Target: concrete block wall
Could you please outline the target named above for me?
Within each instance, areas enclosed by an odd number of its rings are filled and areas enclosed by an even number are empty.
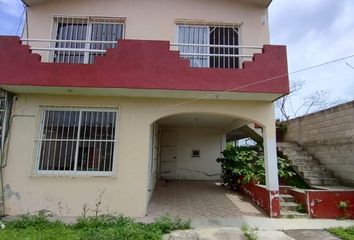
[[[332,170],[335,176],[341,179],[343,185],[354,186],[354,101],[353,101],[324,110],[287,121],[288,130],[284,141],[297,142],[301,145],[320,161],[320,163],[324,165],[330,170]]]

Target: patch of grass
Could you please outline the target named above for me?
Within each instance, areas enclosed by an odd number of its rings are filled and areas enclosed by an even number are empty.
[[[297,212],[302,213],[306,213],[307,212],[306,209],[305,205],[303,203],[299,203],[298,205],[297,203],[296,210]]]
[[[354,226],[346,228],[340,227],[327,229],[329,232],[337,236],[343,240],[354,240]]]
[[[116,240],[120,239],[133,240],[143,240],[148,239],[153,240],[157,240],[161,239],[163,234],[169,233],[175,230],[186,229],[190,229],[190,221],[185,221],[179,218],[172,218],[168,216],[164,216],[159,218],[154,222],[150,224],[146,224],[135,222],[133,219],[121,216],[112,216],[106,215],[95,217],[81,218],[74,224],[68,224],[58,221],[50,221],[43,215],[36,216],[24,215],[17,220],[5,223],[5,228],[0,231],[0,239],[23,240],[21,239],[32,240],[106,240]]]
[[[258,239],[257,230],[257,229],[250,228],[249,226],[245,225],[243,225],[241,229],[244,234],[244,236],[245,236],[247,240],[256,240]]]

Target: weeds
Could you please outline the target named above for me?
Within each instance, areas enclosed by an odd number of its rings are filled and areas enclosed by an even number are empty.
[[[250,226],[244,225],[243,225],[241,229],[245,236],[247,240],[256,240],[258,239],[257,232],[257,228],[254,229],[249,227]]]
[[[175,230],[190,229],[190,221],[186,221],[179,218],[174,218],[167,216],[159,217],[155,222],[148,224],[139,223],[130,218],[122,216],[100,215],[96,217],[80,217],[75,224],[66,224],[60,221],[51,221],[43,214],[41,215],[24,215],[14,221],[5,223],[6,227],[0,231],[0,239],[7,239],[18,240],[22,239],[31,240],[39,239],[76,240],[114,240],[118,239],[137,240],[142,240],[146,239],[157,240],[161,239],[163,234],[169,233]]]
[[[344,228],[340,227],[327,229],[329,232],[339,237],[343,240],[353,240],[354,238],[354,226],[346,228]]]
[[[306,213],[307,212],[306,209],[305,205],[303,203],[299,203],[296,207],[296,211],[300,213]]]

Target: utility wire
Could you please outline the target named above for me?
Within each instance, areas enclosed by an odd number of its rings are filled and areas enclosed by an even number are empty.
[[[18,35],[20,27],[21,27],[24,17],[24,15],[26,11],[26,7],[24,7],[22,13],[18,22],[18,25],[17,25],[15,34]]]
[[[354,69],[354,67],[350,64],[347,62],[344,63],[352,69]]]
[[[309,70],[327,65],[347,59],[352,58],[354,57],[354,54],[348,56],[336,59],[319,64],[312,66],[304,68],[288,73],[265,79],[252,83],[233,88],[223,91],[215,92],[217,93],[208,94],[204,96],[187,101],[165,107],[164,109],[168,109],[176,107],[190,103],[215,96],[217,99],[219,95],[237,90],[251,86],[270,81],[292,75]]]

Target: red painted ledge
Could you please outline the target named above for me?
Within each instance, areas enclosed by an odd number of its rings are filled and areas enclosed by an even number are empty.
[[[120,40],[118,48],[108,49],[106,56],[98,57],[94,64],[77,64],[41,63],[39,54],[32,54],[27,45],[23,45],[18,37],[12,37],[0,36],[0,85],[40,86],[55,87],[113,88],[148,89],[204,91],[225,91],[230,89],[234,92],[244,92],[286,94],[289,92],[289,87],[286,50],[286,46],[277,46],[265,45],[262,54],[255,54],[254,61],[244,63],[244,69],[228,69],[194,68],[189,67],[189,62],[180,58],[178,51],[169,51],[169,42],[165,41],[130,40]]]
[[[241,185],[240,190],[241,192],[245,194],[254,202],[259,206],[264,209],[267,214],[271,217],[276,218],[280,217],[280,206],[279,191],[271,191],[269,190],[264,186],[252,183],[249,183]]]
[[[315,190],[313,189],[301,190],[291,187],[280,187],[280,192],[283,194],[287,194],[292,195],[297,203],[301,203],[305,206],[310,218],[338,219],[344,218],[345,219],[354,219],[354,189],[338,190]],[[340,208],[341,203],[346,207]]]

